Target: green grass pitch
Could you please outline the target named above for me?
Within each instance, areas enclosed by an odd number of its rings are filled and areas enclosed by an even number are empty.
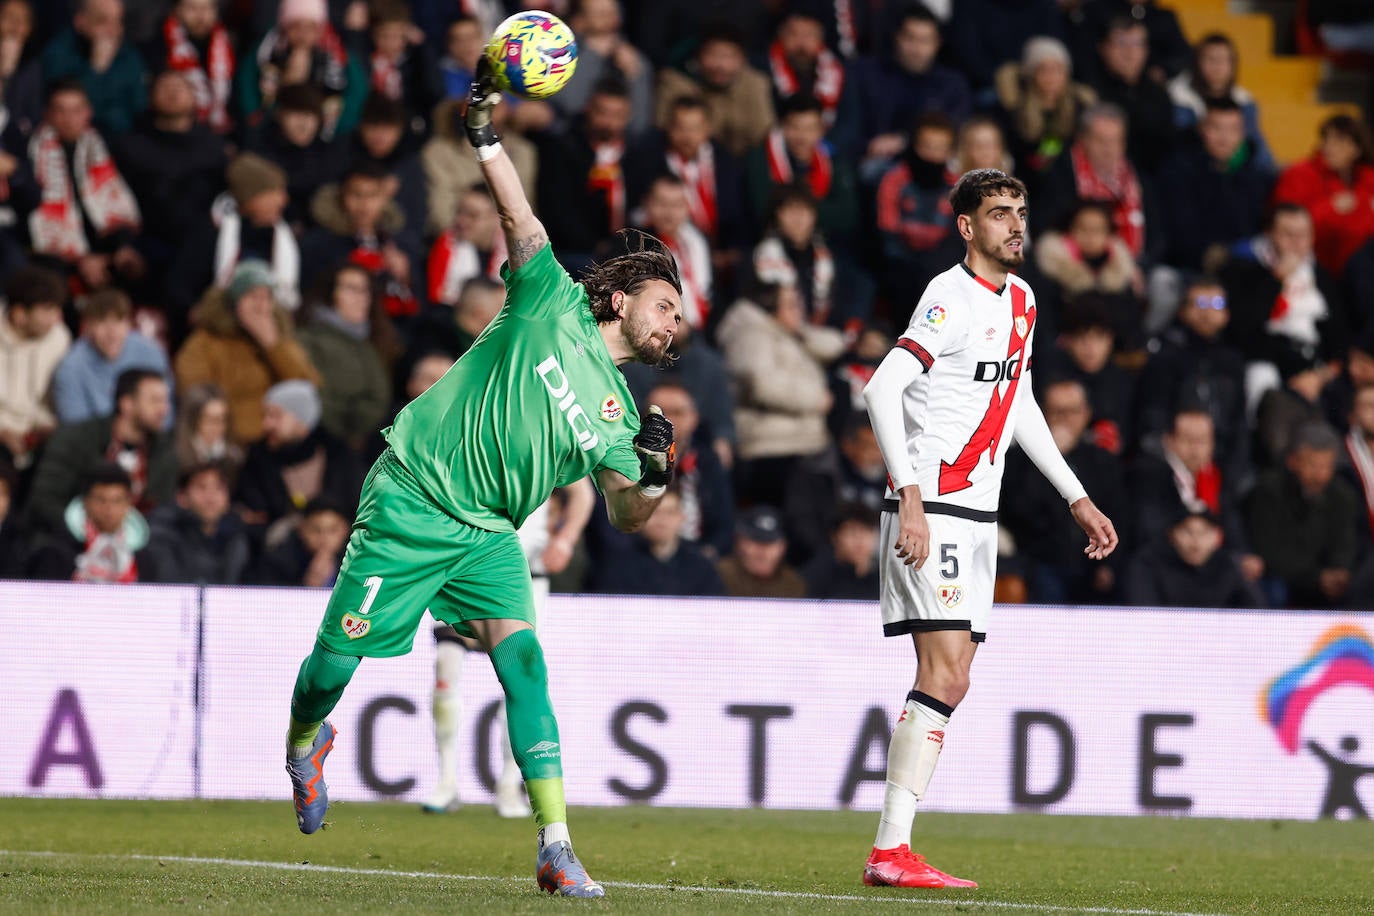
[[[556,901],[539,894],[533,880],[533,831],[530,822],[502,821],[487,806],[471,806],[451,815],[426,816],[410,805],[337,803],[319,835],[298,835],[289,803],[90,801],[0,798],[0,911],[25,913],[218,911],[243,913],[420,912],[551,912],[551,908],[586,906],[623,912],[738,912],[1077,913],[1374,914],[1374,822],[1285,822],[1061,817],[1029,814],[1001,816],[919,815],[917,846],[938,866],[983,883],[972,893],[865,889],[858,880],[875,824],[875,814],[639,808],[575,809],[570,817],[574,841],[591,874],[608,887],[604,902]]]

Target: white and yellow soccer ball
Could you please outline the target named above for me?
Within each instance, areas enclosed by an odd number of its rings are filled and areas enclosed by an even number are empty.
[[[526,99],[543,99],[552,96],[564,87],[575,71],[578,51],[574,32],[560,19],[549,12],[530,10],[512,15],[499,25],[487,43],[485,54],[491,66],[499,88]]]

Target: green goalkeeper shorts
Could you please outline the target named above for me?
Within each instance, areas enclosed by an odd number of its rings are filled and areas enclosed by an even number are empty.
[[[534,624],[535,616],[530,571],[516,532],[494,532],[471,526],[443,512],[425,494],[389,448],[374,464],[363,486],[358,514],[317,638],[325,648],[345,656],[386,657],[408,654],[425,610],[463,635],[474,635],[466,621],[478,619],[515,619]]]

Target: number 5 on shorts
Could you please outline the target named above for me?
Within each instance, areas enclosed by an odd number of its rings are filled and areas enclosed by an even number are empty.
[[[368,589],[365,599],[356,612],[360,615],[367,615],[369,612],[375,600],[383,582],[383,577],[373,575],[366,578],[363,584]]]
[[[957,545],[950,543],[940,544],[940,573],[943,579],[957,579],[959,574],[959,563],[954,551]],[[369,595],[368,605],[371,600]]]

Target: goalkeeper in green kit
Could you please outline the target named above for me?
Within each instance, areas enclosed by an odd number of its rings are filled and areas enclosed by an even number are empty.
[[[491,111],[500,98],[483,63],[469,97],[465,126],[498,209],[510,256],[502,271],[507,291],[503,310],[444,378],[402,410],[385,436],[389,444],[363,485],[356,523],[313,650],[301,667],[292,697],[287,756],[299,828],[306,834],[320,829],[328,804],[322,766],[337,734],[327,719],[362,658],[407,654],[426,609],[487,649],[506,698],[510,739],[538,825],[537,881],[542,890],[568,896],[598,897],[604,894],[573,854],[566,821],[559,734],[549,694],[544,654],[532,628],[534,612],[530,574],[516,529],[556,489],[591,474],[606,500],[611,523],[622,531],[635,531],[650,517],[673,475],[673,426],[654,408],[642,423],[618,365],[631,361],[663,363],[681,320],[681,284],[675,261],[663,246],[645,245],[597,265],[579,285],[559,265],[491,125]]]

